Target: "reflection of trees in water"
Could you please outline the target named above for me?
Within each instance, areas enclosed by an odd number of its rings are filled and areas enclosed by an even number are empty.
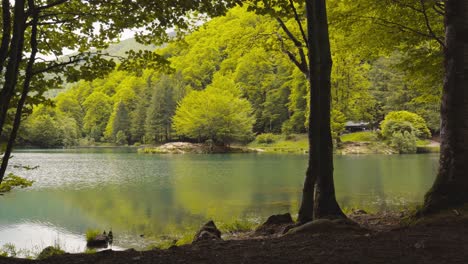
[[[64,227],[74,232],[78,232],[92,222],[84,216],[84,212],[78,208],[71,206],[66,199],[63,198],[67,191],[50,189],[52,190],[34,190],[16,193],[2,197],[0,205],[0,223],[17,224],[25,221],[32,222],[37,222],[51,224],[58,227]]]
[[[382,170],[385,163],[380,158],[379,162],[375,161],[376,162],[371,162],[373,169],[374,174],[373,172],[371,179],[373,179],[373,183],[374,195],[376,197],[377,201],[377,207],[378,211],[384,211],[389,208],[388,207],[384,189],[384,186],[382,180],[383,171]]]
[[[266,216],[287,211],[296,212],[306,165],[306,156],[234,155],[189,155],[161,158],[164,162],[155,166],[129,168],[127,163],[114,162],[109,173],[118,173],[120,180],[126,172],[128,178],[125,182],[100,188],[69,191],[52,191],[53,195],[43,191],[30,196],[23,194],[17,197],[28,197],[23,207],[15,209],[6,202],[0,210],[3,218],[14,213],[27,219],[34,218],[33,214],[38,214],[37,218],[48,219],[53,223],[61,221],[66,228],[72,225],[83,231],[87,228],[111,228],[135,234],[170,234],[185,229],[195,230],[203,221],[213,217],[215,221],[230,222],[238,218],[256,216]],[[418,191],[422,194],[426,187],[422,182],[427,175],[432,174],[434,160],[414,155],[412,156],[376,156],[336,157],[336,182],[338,199],[343,207],[360,207],[381,210],[392,204],[395,197],[403,197],[410,200]],[[428,177],[427,183],[432,181],[433,177]],[[143,156],[151,163],[155,161]]]
[[[433,165],[436,161],[425,155],[395,155],[391,156],[373,155],[367,156],[348,156],[336,157],[336,175],[335,177],[339,202],[345,207],[361,207],[379,211],[388,209],[392,209],[414,203],[422,199],[424,192],[428,187],[433,179],[434,175]]]
[[[250,174],[255,175],[253,184],[254,186],[250,205],[245,208],[245,215],[254,213],[258,216],[266,217],[273,214],[287,213],[296,214],[301,192],[301,184],[305,174],[305,161],[299,158],[291,160],[291,156],[276,156],[268,162],[262,163],[260,168],[257,162],[252,163]],[[298,170],[298,168],[304,167],[304,171]]]
[[[376,209],[374,203],[384,197],[384,190],[381,182],[380,165],[372,160],[373,156],[335,156],[335,179],[337,187],[337,193],[340,204],[345,208],[355,208]]]
[[[72,206],[76,208],[81,208],[81,211],[85,212],[87,218],[91,219],[95,226],[88,226],[88,228],[99,228],[106,229],[111,228],[116,231],[134,234],[157,235],[172,233],[193,226],[193,221],[201,219],[180,207],[174,202],[172,190],[168,188],[164,189],[156,189],[149,186],[141,186],[137,189],[131,188],[127,188],[120,190],[113,188],[104,188],[97,192],[91,191],[80,191],[67,194],[64,198],[69,201]]]

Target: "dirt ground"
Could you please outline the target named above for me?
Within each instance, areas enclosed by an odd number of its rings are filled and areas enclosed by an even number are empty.
[[[416,225],[404,226],[400,224],[402,217],[401,213],[393,213],[377,215],[357,214],[351,218],[367,229],[359,231],[349,231],[308,233],[273,237],[251,237],[247,239],[223,241],[209,241],[163,250],[155,250],[140,252],[131,250],[125,251],[108,251],[92,254],[67,254],[53,257],[40,261],[0,258],[0,263],[45,263],[49,264],[116,263],[163,263],[167,264],[178,263],[254,263],[258,264],[267,263],[364,263],[468,263],[468,217],[457,212],[419,221]]]

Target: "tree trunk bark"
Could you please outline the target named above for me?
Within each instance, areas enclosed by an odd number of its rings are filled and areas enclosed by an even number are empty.
[[[0,137],[2,134],[4,125],[6,120],[7,114],[10,104],[11,99],[13,96],[16,85],[18,78],[19,71],[19,67],[21,60],[23,49],[24,41],[24,37],[26,18],[24,7],[25,7],[25,0],[15,0],[14,15],[13,36],[10,47],[8,62],[5,75],[5,82],[3,88],[0,93]]]
[[[299,213],[299,217],[298,222],[303,223],[318,218],[341,218],[345,217],[336,200],[333,179],[333,149],[330,124],[331,88],[331,73],[332,63],[329,39],[327,17],[325,0],[306,0],[307,27],[308,35],[310,100],[309,129],[309,163],[304,184],[302,202]]]
[[[28,94],[30,90],[30,85],[33,75],[33,68],[36,57],[37,51],[38,51],[37,34],[38,12],[35,9],[33,0],[29,0],[29,7],[32,11],[31,34],[30,41],[31,49],[31,53],[28,62],[25,74],[25,78],[23,84],[23,88],[20,99],[18,102],[12,130],[10,134],[5,152],[3,156],[2,161],[0,168],[0,184],[4,177],[6,170],[8,166],[9,160],[17,135],[20,126],[24,105],[26,101]]]
[[[10,5],[9,0],[2,0],[2,37],[0,49],[0,75],[3,71],[3,69],[5,61],[8,55],[8,51],[10,43],[11,37],[10,38],[11,30],[11,24]]]
[[[441,148],[438,175],[432,187],[426,195],[422,213],[432,213],[447,208],[468,202],[468,81],[468,2],[461,0],[449,0],[445,2],[445,27],[446,41],[444,50],[445,58],[445,76],[442,96],[441,109]]]

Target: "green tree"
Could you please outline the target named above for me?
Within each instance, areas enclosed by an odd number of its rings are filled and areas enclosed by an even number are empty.
[[[25,121],[23,132],[20,135],[20,140],[32,145],[40,147],[51,147],[66,146],[66,147],[75,145],[80,136],[80,130],[76,120],[55,108],[40,106],[35,108],[33,112]]]
[[[107,125],[110,115],[112,111],[112,101],[108,96],[101,92],[93,92],[83,103],[85,114],[83,121],[83,128],[85,132],[92,138],[97,141],[100,141],[103,134]]]
[[[153,77],[156,73],[152,70],[146,70],[141,77],[144,82],[144,84],[140,90],[136,92],[135,105],[134,110],[130,112],[130,134],[131,142],[137,142],[144,143],[146,114],[149,103],[148,97],[150,99],[153,87]]]
[[[145,127],[146,134],[145,139],[151,142],[161,142],[170,140],[172,122],[172,118],[175,112],[176,106],[178,99],[176,90],[184,88],[178,87],[169,75],[162,75],[155,85],[153,91],[150,104],[147,109]]]
[[[124,145],[129,143],[128,142],[127,136],[124,131],[121,130],[116,133],[115,142],[120,145]]]
[[[337,110],[333,109],[331,113],[331,131],[333,140],[339,140],[339,138],[341,134],[345,129],[346,118],[344,114]]]
[[[306,114],[308,106],[307,97],[308,92],[307,81],[303,74],[300,70],[296,69],[293,72],[293,78],[288,82],[291,87],[291,91],[289,97],[289,101],[287,105],[289,113],[289,119],[284,122],[282,126],[282,132],[286,134],[297,133],[302,133],[306,132]]]
[[[82,107],[77,99],[74,94],[75,93],[69,92],[71,93],[62,93],[60,94],[55,98],[56,108],[60,111],[71,117],[81,126],[83,122],[84,114],[83,108]]]
[[[108,139],[112,141],[117,141],[117,132],[121,132],[125,135],[129,135],[130,125],[129,112],[126,105],[121,101],[114,105],[114,108],[112,113],[107,124],[104,136]]]
[[[235,141],[242,141],[250,139],[252,135],[252,126],[254,122],[252,115],[252,108],[247,100],[239,98],[240,91],[236,91],[234,87],[225,88],[217,86],[211,86],[203,91],[194,91],[188,94],[181,102],[177,108],[174,118],[173,128],[177,134],[202,141],[208,140],[212,140],[217,144],[229,144]]]

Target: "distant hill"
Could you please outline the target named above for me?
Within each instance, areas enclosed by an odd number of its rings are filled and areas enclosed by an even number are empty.
[[[154,45],[144,45],[137,42],[134,38],[130,38],[121,41],[118,43],[111,44],[108,48],[103,51],[103,53],[107,53],[114,56],[126,57],[126,52],[133,50],[155,50],[157,47]],[[64,84],[63,89],[53,89],[46,92],[46,98],[54,98],[57,94],[70,88],[72,84]],[[73,54],[64,57],[72,56]]]
[[[122,56],[122,57],[126,56],[126,52],[133,49],[134,50],[152,50],[156,49],[156,46],[152,45],[147,46],[139,43],[133,38],[129,38],[121,41],[118,43],[113,44],[108,47],[104,52],[106,52],[114,56]]]

